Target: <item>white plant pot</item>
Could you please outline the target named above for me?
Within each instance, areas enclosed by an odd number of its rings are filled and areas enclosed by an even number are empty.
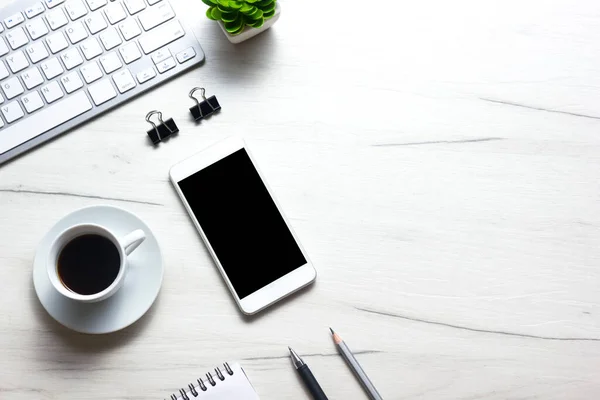
[[[227,32],[222,21],[218,21],[218,25],[219,24],[223,32],[227,38],[230,42],[235,44],[240,43],[249,39],[265,31],[271,27],[279,19],[281,12],[281,7],[279,1],[276,4],[275,14],[269,19],[264,22],[263,26],[259,28],[245,27],[243,31],[236,35],[232,35]]]

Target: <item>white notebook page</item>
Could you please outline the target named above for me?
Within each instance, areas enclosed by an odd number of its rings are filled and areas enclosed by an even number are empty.
[[[234,375],[230,375],[220,367],[226,380],[222,381],[211,372],[216,383],[213,387],[204,376],[203,380],[208,390],[203,392],[196,381],[194,386],[199,395],[195,398],[186,385],[187,395],[190,400],[260,400],[258,396],[241,367],[237,362],[230,365]],[[180,400],[184,399],[179,392],[176,399]]]

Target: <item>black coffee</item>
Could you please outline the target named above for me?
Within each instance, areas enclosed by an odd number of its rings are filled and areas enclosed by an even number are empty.
[[[120,256],[117,247],[108,239],[102,236],[93,234],[87,234],[75,238],[63,247],[58,258],[57,269],[58,275],[64,285],[73,292],[84,295],[96,294],[109,287],[117,277],[120,267]]]

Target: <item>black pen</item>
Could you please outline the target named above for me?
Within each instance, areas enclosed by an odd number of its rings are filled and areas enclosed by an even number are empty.
[[[290,352],[293,364],[301,378],[304,384],[307,388],[311,394],[314,400],[329,400],[325,394],[314,376],[308,366],[304,362],[297,354],[295,351],[288,347]]]

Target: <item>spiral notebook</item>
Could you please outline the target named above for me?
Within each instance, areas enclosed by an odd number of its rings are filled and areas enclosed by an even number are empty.
[[[260,400],[245,373],[239,364],[235,363],[231,364],[225,362],[222,367],[215,368],[214,370],[207,373],[202,377],[182,388],[176,393],[172,394],[168,399],[173,400]]]

